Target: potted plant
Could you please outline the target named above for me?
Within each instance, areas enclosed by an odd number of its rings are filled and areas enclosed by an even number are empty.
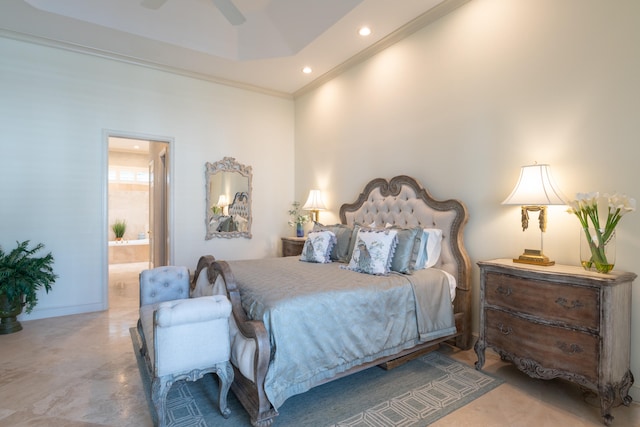
[[[118,241],[122,240],[126,230],[126,221],[124,220],[117,219],[111,227],[115,235],[115,240]]]
[[[7,254],[0,246],[0,334],[6,334],[16,332],[23,328],[16,318],[24,309],[28,314],[38,302],[37,293],[39,289],[44,288],[47,293],[51,290],[51,285],[58,277],[53,271],[52,267],[54,259],[50,252],[43,257],[36,257],[35,254],[45,247],[41,243],[31,248],[28,248],[30,241],[28,240],[21,243],[16,241],[17,247]]]

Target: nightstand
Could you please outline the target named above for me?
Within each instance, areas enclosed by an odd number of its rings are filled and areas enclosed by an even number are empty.
[[[514,363],[518,369],[532,377],[541,379],[562,378],[596,392],[600,397],[601,414],[605,424],[610,425],[613,419],[610,413],[612,407],[619,399],[627,407],[633,399],[627,394],[634,381],[630,368],[631,290],[636,274],[616,271],[607,274],[585,271],[582,267],[561,265],[546,267],[514,263],[510,258],[477,263],[480,267],[480,333],[475,348],[478,358],[476,370],[484,366],[486,346],[492,348],[505,360]]]
[[[282,237],[282,256],[286,257],[289,256],[296,256],[301,254],[307,237]]]

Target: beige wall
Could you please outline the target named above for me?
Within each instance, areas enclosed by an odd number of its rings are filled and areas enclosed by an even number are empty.
[[[324,222],[336,221],[339,204],[354,200],[364,184],[372,178],[408,174],[420,180],[438,198],[459,198],[465,202],[472,217],[466,229],[466,242],[474,267],[473,282],[477,291],[478,272],[475,261],[519,255],[523,248],[519,208],[500,204],[513,188],[521,166],[537,162],[551,164],[558,185],[568,196],[583,191],[622,192],[640,199],[637,169],[639,154],[640,57],[638,53],[640,2],[633,0],[475,0],[310,93],[296,99],[296,196],[302,200],[309,188],[322,188],[331,212],[320,213]],[[559,263],[579,265],[579,222],[560,207],[551,207],[544,251]],[[617,229],[617,269],[640,272],[637,262],[640,252],[640,211],[625,217]],[[632,371],[640,373],[640,291],[633,296]],[[640,398],[639,387],[633,387],[634,398]]]
[[[4,249],[15,245],[16,239],[44,243],[55,257],[54,268],[59,277],[49,294],[40,296],[38,306],[24,320],[107,309],[107,242],[109,234],[107,204],[107,135],[111,133],[170,142],[171,193],[169,223],[173,262],[194,269],[200,255],[212,254],[221,259],[256,258],[276,255],[281,234],[289,232],[286,221],[293,191],[294,120],[293,101],[172,74],[129,64],[0,37],[0,188],[0,244]],[[235,157],[238,162],[252,166],[254,174],[253,187],[253,239],[223,239],[205,240],[205,163],[220,160],[226,156]]]

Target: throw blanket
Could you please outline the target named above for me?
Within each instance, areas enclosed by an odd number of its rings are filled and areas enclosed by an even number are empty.
[[[243,307],[250,318],[263,321],[270,337],[272,355],[264,387],[268,398],[276,409],[289,397],[303,392],[355,366],[411,348],[422,341],[452,334],[455,330],[448,277],[441,271],[433,269],[422,270],[411,276],[392,274],[388,276],[374,276],[341,269],[338,263],[320,264],[302,262],[295,257],[229,262],[239,288]]]

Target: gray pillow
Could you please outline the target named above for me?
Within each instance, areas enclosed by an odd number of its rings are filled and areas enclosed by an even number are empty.
[[[418,227],[408,229],[404,229],[396,227],[389,227],[398,230],[397,237],[397,244],[391,265],[391,270],[397,272],[405,274],[412,274],[416,267],[416,263],[421,245],[421,240],[423,233],[422,228]]]
[[[335,234],[337,241],[335,245],[331,248],[330,258],[332,261],[345,262],[349,262],[349,252],[353,229],[347,225],[341,224],[329,225],[325,225],[315,222],[312,231],[316,232],[319,231],[330,231]]]

